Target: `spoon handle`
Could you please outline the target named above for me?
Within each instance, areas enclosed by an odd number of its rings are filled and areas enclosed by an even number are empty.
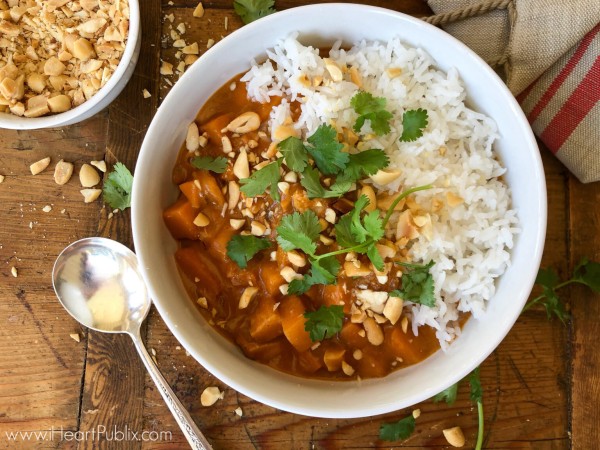
[[[193,450],[212,450],[212,447],[198,428],[188,412],[181,403],[169,386],[143,344],[139,329],[129,333],[139,354],[151,377],[158,388],[162,396]]]

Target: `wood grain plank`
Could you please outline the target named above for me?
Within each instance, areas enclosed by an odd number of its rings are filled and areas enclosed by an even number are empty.
[[[121,431],[128,429],[141,434],[144,430],[142,420],[145,370],[129,337],[122,335],[112,335],[97,333],[90,333],[82,394],[82,410],[80,431],[98,430],[100,426],[109,430],[116,429]],[[109,121],[105,160],[110,167],[117,161],[124,163],[132,171],[146,130],[157,108],[158,96],[158,82],[160,19],[161,11],[159,0],[140,2],[143,36],[140,55],[134,74],[125,89],[109,108]],[[115,214],[111,218],[108,209],[103,209],[97,224],[97,233],[131,246],[131,228],[129,212]],[[112,439],[82,441],[78,448],[85,449],[107,449],[116,448]],[[139,449],[141,441],[132,439],[119,442],[118,449]],[[145,88],[152,96],[146,99],[142,96]]]
[[[431,11],[425,1],[405,0],[367,0],[359,3],[401,11],[407,14],[419,17],[430,15]],[[187,7],[188,8],[195,8],[199,2],[198,0],[162,0],[163,6],[166,10],[173,8]],[[232,9],[233,0],[216,0],[212,1],[202,1],[203,5],[206,9]],[[275,0],[275,9],[279,11],[304,4],[309,3],[295,0]],[[309,4],[330,3],[330,0],[318,0],[310,2]],[[338,3],[357,3],[354,1],[342,1]]]
[[[600,354],[597,347],[600,330],[600,295],[593,293],[585,287],[575,286],[570,293],[573,331],[572,340],[571,394],[572,400],[571,409],[572,439],[573,449],[586,449],[596,448],[600,439],[600,411],[598,407],[600,403]],[[584,257],[594,261],[600,261],[600,210],[598,206],[600,199],[600,183],[583,185],[572,176],[569,185],[569,193],[571,205],[570,226],[570,243],[571,247],[570,267],[574,268]]]
[[[74,448],[52,440],[51,429],[77,430],[79,408],[79,392],[85,359],[85,344],[75,342],[69,335],[74,332],[83,337],[85,332],[64,310],[56,298],[51,283],[51,272],[56,255],[71,241],[93,233],[100,204],[84,204],[77,172],[83,163],[102,158],[103,141],[106,134],[106,116],[101,114],[83,123],[59,129],[25,131],[3,130],[0,134],[0,173],[6,177],[0,189],[0,328],[0,448]],[[53,179],[54,165],[60,158],[75,163],[75,174],[65,186],[57,186]],[[5,432],[38,431],[45,434],[45,439],[24,442],[22,438],[10,443]],[[52,161],[47,170],[33,177],[28,165],[46,156],[51,156]],[[14,266],[18,271],[18,277],[13,277],[9,271]],[[51,206],[49,213],[42,210],[45,206]]]

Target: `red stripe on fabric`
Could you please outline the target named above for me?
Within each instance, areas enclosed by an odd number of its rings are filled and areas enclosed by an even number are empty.
[[[590,44],[598,32],[600,32],[600,23],[585,36],[573,55],[559,74],[553,81],[549,87],[531,111],[528,116],[530,123],[534,122],[550,101],[566,79],[570,74],[579,62],[588,48]]]
[[[528,87],[515,97],[520,105],[527,97],[539,79],[539,76],[535,81],[531,83]]]
[[[596,104],[600,101],[600,56],[598,56],[593,65],[579,84],[567,101],[561,108],[548,125],[540,136],[542,140],[549,148],[553,153],[557,152],[579,124]]]

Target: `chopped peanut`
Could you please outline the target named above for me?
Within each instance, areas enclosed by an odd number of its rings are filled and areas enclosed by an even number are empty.
[[[223,398],[224,392],[221,392],[218,387],[208,387],[201,393],[201,404],[205,407],[214,405],[218,400]]]
[[[63,185],[67,183],[71,177],[73,172],[73,164],[69,162],[65,162],[62,158],[55,166],[54,179],[57,185]]]
[[[50,157],[46,157],[30,165],[30,170],[32,174],[32,175],[36,175],[40,173],[48,167],[50,163],[51,159]]]
[[[100,182],[100,177],[98,173],[91,165],[87,164],[83,164],[80,170],[79,175],[80,181],[82,186],[88,188],[92,187],[96,185]]]
[[[448,443],[454,447],[463,447],[465,444],[465,438],[461,428],[457,426],[452,428],[446,429],[443,430],[443,434],[446,439]]]

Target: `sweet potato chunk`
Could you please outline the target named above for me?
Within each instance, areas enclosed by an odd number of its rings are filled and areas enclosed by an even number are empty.
[[[207,204],[201,196],[201,192],[197,185],[194,181],[188,181],[179,185],[180,190],[190,203],[192,207],[197,208],[201,208]]]
[[[220,115],[214,118],[202,125],[201,130],[202,132],[206,132],[210,141],[214,142],[220,142],[223,135],[220,131],[225,128],[232,119],[233,115],[229,113],[226,114]]]
[[[185,196],[181,196],[175,203],[167,208],[163,212],[163,219],[167,227],[175,239],[184,239],[197,240],[199,237],[199,228],[192,223],[197,214],[197,210],[190,203]]]
[[[340,332],[340,337],[342,341],[346,343],[349,347],[357,349],[361,349],[365,347],[368,343],[367,337],[360,336],[359,331],[364,329],[362,325],[350,322],[346,322],[342,327],[342,329]]]
[[[265,342],[273,339],[279,336],[283,333],[281,319],[275,308],[275,302],[271,296],[262,296],[259,300],[258,304],[250,318],[250,335],[258,342]]]
[[[209,171],[204,170],[200,170],[195,173],[195,179],[199,182],[201,190],[201,196],[208,202],[220,208],[222,208],[225,203],[225,199],[220,187],[215,178],[211,175]]]
[[[278,309],[282,322],[283,332],[288,340],[294,347],[297,351],[302,352],[306,351],[311,347],[312,342],[308,333],[305,329],[306,318],[304,317],[305,309],[300,298],[296,296],[287,296],[282,300]]]
[[[191,247],[179,248],[175,253],[175,258],[180,269],[189,279],[195,282],[199,290],[207,296],[214,297],[220,293],[223,285],[223,280],[218,270],[206,254],[198,249]]]
[[[260,268],[260,278],[265,289],[270,295],[275,296],[280,294],[279,287],[286,282],[280,274],[280,269],[277,264],[277,263],[273,261],[269,261],[262,264]]]
[[[322,296],[323,304],[327,306],[338,305],[344,306],[344,314],[350,314],[351,297],[344,289],[341,284],[332,284],[330,285],[324,285],[322,288]]]
[[[311,351],[310,350],[298,354],[298,362],[300,369],[306,373],[313,373],[320,369],[323,365],[323,360],[316,355]]]
[[[344,360],[345,350],[342,346],[334,346],[329,348],[325,351],[323,359],[328,371],[333,372],[341,369],[342,361]]]
[[[400,327],[394,327],[389,334],[389,347],[395,356],[402,358],[404,364],[413,364],[420,361],[423,357],[419,352],[418,346],[410,342],[411,338],[413,338],[412,332],[404,333]]]
[[[289,346],[282,338],[264,343],[260,343],[247,339],[240,334],[235,341],[240,345],[245,355],[250,358],[264,363],[268,363],[277,358],[286,351],[290,351]]]

